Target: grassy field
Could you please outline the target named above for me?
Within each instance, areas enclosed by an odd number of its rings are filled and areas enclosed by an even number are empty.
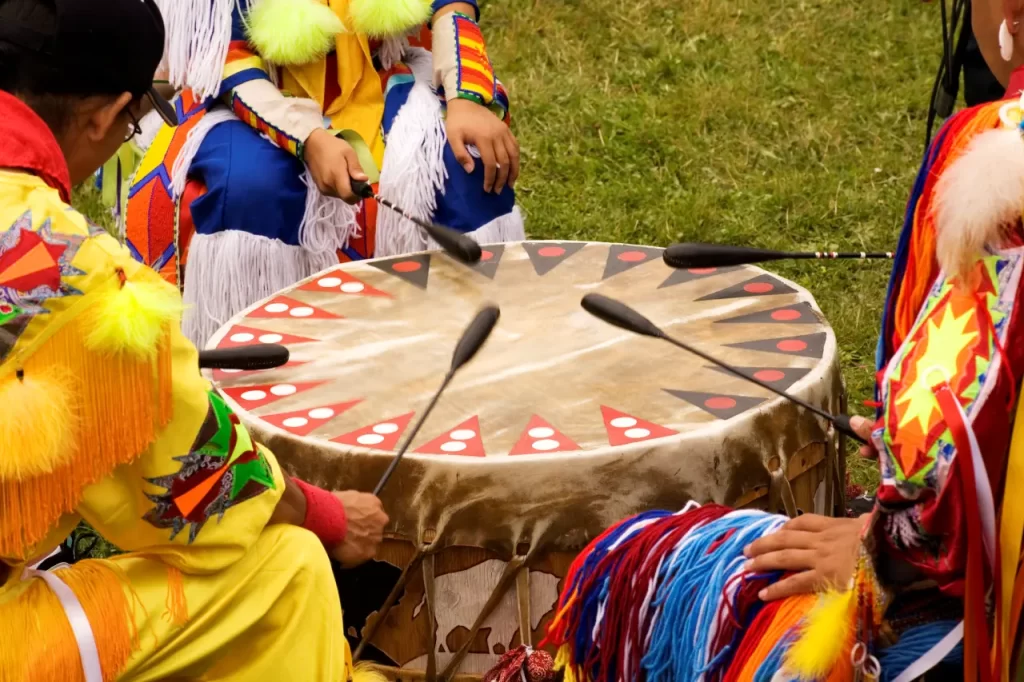
[[[921,155],[927,99],[940,46],[938,7],[915,0],[767,0],[483,0],[484,21],[492,57],[513,98],[514,126],[523,147],[524,167],[519,189],[532,237],[573,238],[664,245],[680,240],[707,240],[774,248],[884,250],[895,246],[906,196]],[[855,410],[871,395],[874,345],[888,271],[884,263],[814,263],[774,268],[812,290],[838,335],[851,404]],[[852,462],[855,480],[870,484],[874,475],[870,466]]]

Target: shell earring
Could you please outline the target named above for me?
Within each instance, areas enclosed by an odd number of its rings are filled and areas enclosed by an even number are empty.
[[[999,40],[1000,54],[1003,60],[1008,62],[1012,59],[1014,50],[1013,37],[1009,30],[1005,19],[1000,25],[998,34]]]

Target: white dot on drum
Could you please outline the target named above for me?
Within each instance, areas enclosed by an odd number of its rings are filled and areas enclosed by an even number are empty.
[[[620,428],[629,428],[634,426],[637,424],[637,420],[633,418],[629,417],[617,417],[619,418],[612,419],[610,423],[613,427]]]
[[[335,414],[334,410],[330,408],[314,408],[308,412],[308,416],[313,419],[328,419],[334,416]]]
[[[554,429],[547,427],[536,427],[529,430],[528,434],[531,438],[546,439],[555,434]]]
[[[476,436],[476,432],[470,429],[459,429],[452,431],[449,435],[450,438],[456,441],[464,441],[472,439]]]
[[[282,335],[278,334],[264,334],[259,337],[259,341],[263,343],[277,343],[283,340]]]
[[[289,309],[288,305],[284,303],[272,303],[265,306],[264,311],[271,313],[280,313],[285,311]]]
[[[450,441],[441,445],[441,450],[445,452],[460,452],[466,449],[467,445],[463,442],[454,441]]]
[[[255,338],[253,334],[244,332],[242,333],[238,333],[231,335],[230,340],[234,342],[243,343],[251,341]]]
[[[640,439],[644,438],[649,437],[651,432],[647,429],[641,428],[635,428],[625,431],[624,435],[628,438],[633,439]]]
[[[297,307],[292,309],[289,314],[294,317],[307,317],[312,316],[314,312],[313,308],[309,307]]]
[[[284,426],[292,428],[302,427],[308,424],[308,419],[301,417],[292,417],[286,419],[282,422]]]
[[[365,285],[360,282],[346,282],[340,286],[342,292],[349,293],[359,293],[365,290]]]
[[[554,450],[560,445],[556,440],[548,439],[543,439],[533,442],[532,446],[534,450],[543,451],[549,451]]]
[[[374,432],[380,434],[392,434],[398,431],[398,425],[393,423],[382,423],[374,426],[373,429]]]
[[[358,443],[364,445],[375,445],[379,444],[384,441],[384,437],[380,435],[376,434],[365,434],[358,437],[357,440]]]
[[[290,384],[282,384],[271,387],[270,392],[276,396],[286,396],[294,394],[297,390],[295,386]]]
[[[257,401],[266,398],[266,392],[259,390],[250,390],[252,391],[247,391],[241,394],[241,398],[246,401]]]
[[[337,286],[342,283],[340,278],[333,277],[321,278],[318,282],[317,281],[318,286],[325,288],[332,288]]]

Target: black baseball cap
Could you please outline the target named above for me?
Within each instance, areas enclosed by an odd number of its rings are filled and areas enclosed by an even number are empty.
[[[163,56],[165,37],[164,21],[154,0],[0,0],[0,42],[13,45],[32,54],[32,82],[29,87],[38,94],[94,95],[130,93],[137,97],[147,96],[166,123],[177,126],[175,108],[153,88],[153,78]]]

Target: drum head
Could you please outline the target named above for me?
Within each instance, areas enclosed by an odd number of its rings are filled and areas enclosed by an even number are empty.
[[[763,411],[775,396],[665,342],[628,333],[592,317],[579,306],[582,295],[596,291],[628,303],[670,333],[776,387],[806,395],[823,382],[834,353],[834,337],[810,295],[799,286],[755,267],[674,270],[662,263],[662,249],[614,244],[572,242],[528,242],[485,246],[481,263],[468,267],[439,252],[340,265],[292,287],[246,311],[221,330],[210,345],[221,348],[262,342],[287,344],[292,358],[287,367],[261,372],[213,372],[220,390],[243,412],[269,430],[317,443],[321,448],[390,458],[448,369],[454,345],[481,305],[497,303],[503,314],[491,338],[472,363],[460,372],[410,448],[410,458],[442,458],[477,467],[521,458],[586,457],[589,452],[664,439],[681,439]]]

